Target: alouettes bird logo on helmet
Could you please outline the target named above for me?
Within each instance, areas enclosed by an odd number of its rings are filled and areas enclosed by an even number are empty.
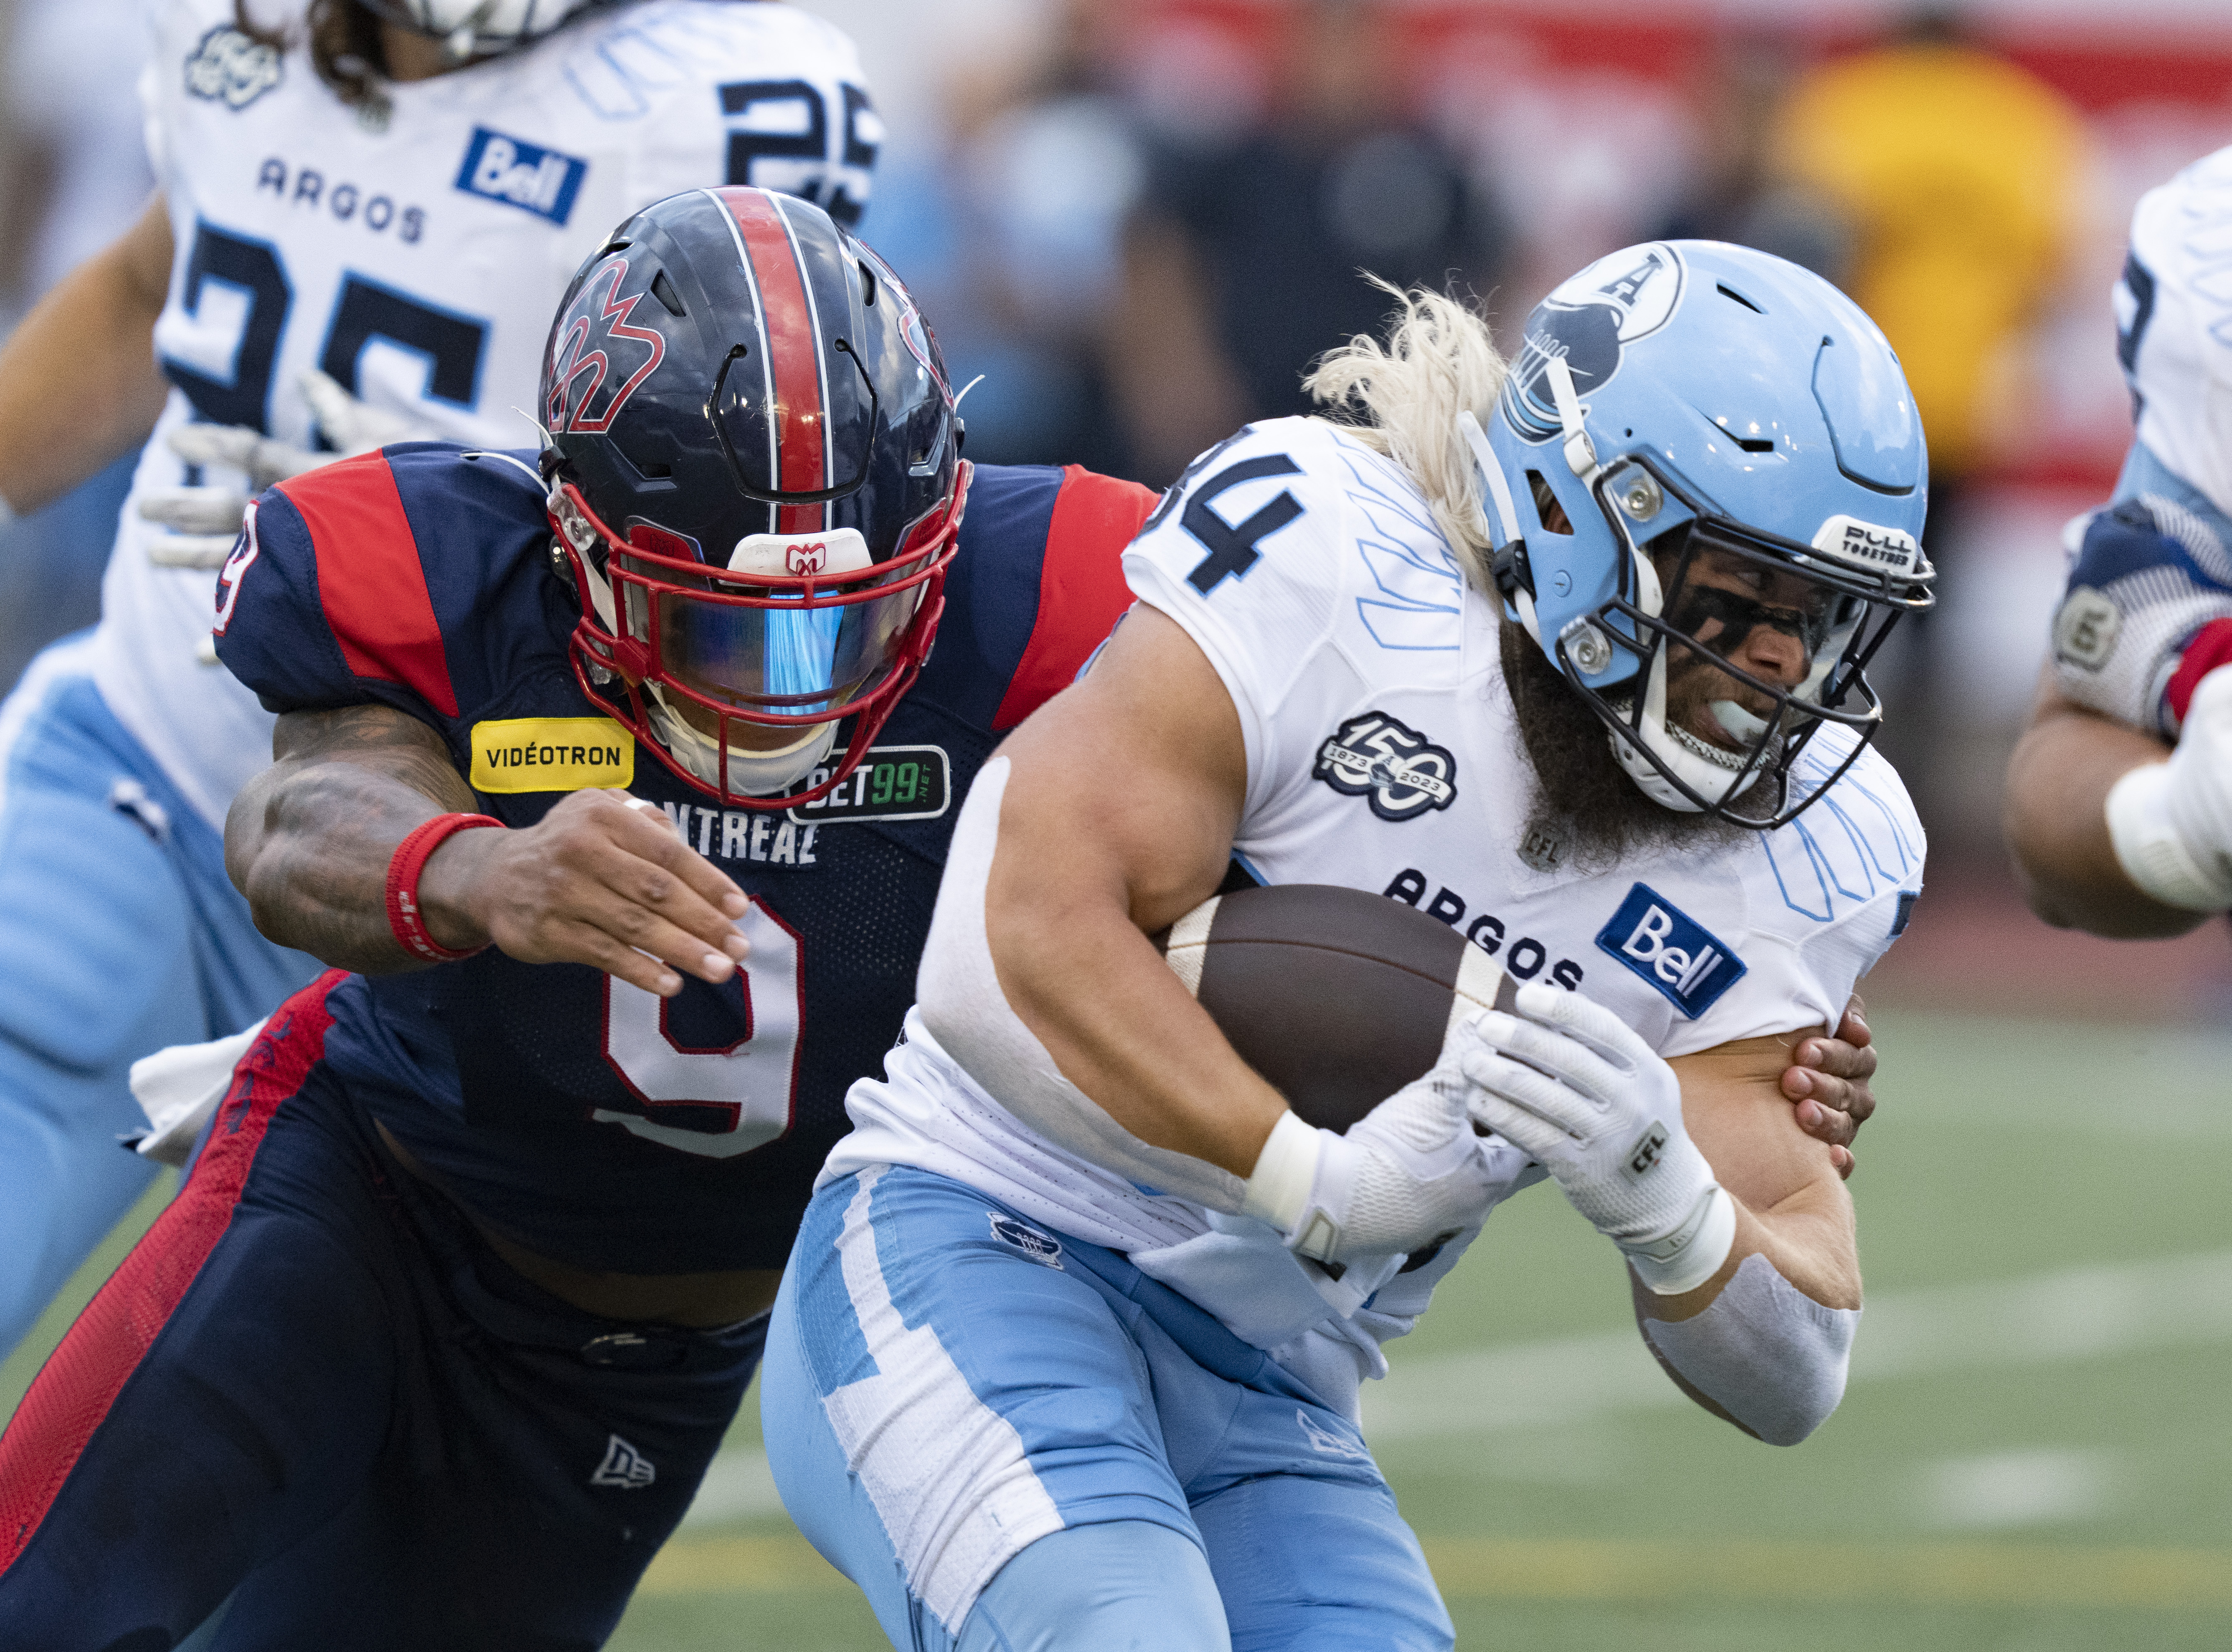
[[[664,337],[656,329],[629,325],[629,316],[644,295],[620,295],[629,266],[626,257],[615,256],[586,282],[553,338],[546,428],[553,432],[605,433],[633,392],[659,366],[667,349]]]

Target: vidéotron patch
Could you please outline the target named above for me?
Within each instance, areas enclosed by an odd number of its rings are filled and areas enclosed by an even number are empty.
[[[471,729],[471,767],[468,783],[483,794],[514,794],[626,787],[633,783],[634,736],[625,726],[608,717],[497,719],[477,722]]]

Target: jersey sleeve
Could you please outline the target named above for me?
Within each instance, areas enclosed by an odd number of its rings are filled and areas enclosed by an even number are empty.
[[[2221,268],[2214,239],[2194,232],[2194,224],[2219,223],[2232,209],[2232,146],[2205,157],[2142,198],[2134,212],[2127,260],[2112,294],[2119,354],[2133,396],[2138,443],[2222,513],[2232,516],[2232,342],[2222,326],[2224,311],[2216,284]]]
[[[328,465],[272,488],[258,499],[217,583],[214,635],[219,658],[269,709],[280,712],[372,703],[386,703],[451,734],[471,713],[494,680],[493,661],[481,659],[473,620],[496,607],[486,590],[502,570],[508,535],[487,530],[504,522],[502,476],[490,477],[492,455],[470,466],[445,444],[413,444]],[[425,555],[428,532],[438,533],[433,579]]]
[[[1922,891],[1927,842],[1918,817],[1895,769],[1870,749],[1798,820],[1738,848],[1748,917],[1740,943],[1742,974],[1695,1020],[1677,1019],[1661,1053],[1671,1058],[1749,1038],[1834,1027],[1855,987],[1904,932]],[[1599,942],[1600,949],[1643,972],[1621,949],[1651,951],[1653,937],[1625,933],[1625,908]],[[1839,761],[1851,735],[1825,729],[1801,765]],[[1663,942],[1690,941],[1690,951],[1698,953],[1698,942],[1669,931]]]
[[[1064,468],[1051,514],[1041,569],[1037,609],[1028,640],[992,722],[996,731],[1013,727],[1076,678],[1131,603],[1131,592],[1124,575],[1123,554],[1156,506],[1157,495],[1139,484],[1093,473],[1074,465]]]
[[[1292,418],[1249,428],[1197,458],[1162,501],[1123,560],[1132,591],[1184,627],[1217,671],[1238,715],[1247,753],[1247,814],[1268,806],[1283,777],[1308,768],[1307,752],[1360,690],[1356,674],[1333,644],[1351,559],[1347,496],[1337,476],[1329,430],[1314,421]]]
[[[824,208],[841,224],[856,224],[867,203],[884,133],[851,40],[834,25],[782,3],[677,7],[659,26],[690,36],[671,46],[687,54],[693,68],[628,157],[630,199],[639,204],[686,190],[725,185],[752,185],[799,197]]]

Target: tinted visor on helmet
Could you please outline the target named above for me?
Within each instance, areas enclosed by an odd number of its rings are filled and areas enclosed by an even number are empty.
[[[819,724],[873,710],[877,723],[918,671],[934,630],[944,573],[953,556],[965,490],[958,489],[906,534],[897,555],[873,563],[862,536],[852,528],[747,537],[730,552],[726,567],[700,560],[694,542],[651,523],[635,522],[624,540],[595,516],[572,483],[561,482],[552,494],[552,515],[583,580],[611,594],[576,631],[577,663],[590,668],[583,685],[599,704],[612,703],[595,676],[622,678],[626,696],[639,698],[640,685],[656,686],[678,712],[692,703],[704,709],[705,731],[729,743],[737,724],[803,735]],[[818,795],[842,774],[809,793],[779,800],[785,805]],[[774,807],[768,800],[736,797],[749,807]]]
[[[696,695],[772,717],[814,716],[846,706],[892,669],[923,595],[919,581],[892,587],[873,586],[846,601],[806,606],[800,593],[762,586],[724,586],[722,595],[670,586],[646,599],[650,586],[631,586],[631,607],[649,600],[658,613],[659,652],[669,678]]]

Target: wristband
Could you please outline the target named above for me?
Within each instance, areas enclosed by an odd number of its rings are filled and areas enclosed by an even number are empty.
[[[445,962],[465,959],[484,949],[487,944],[464,950],[449,949],[434,941],[425,927],[418,896],[418,881],[427,861],[437,848],[457,831],[484,827],[503,828],[503,823],[486,815],[454,813],[438,815],[419,825],[399,843],[390,861],[386,883],[386,909],[391,929],[399,943],[413,956],[431,962]]]
[[[2118,865],[2134,886],[2160,904],[2182,910],[2208,912],[2232,908],[2232,891],[2192,853],[2170,817],[2168,794],[2171,775],[2169,763],[2146,763],[2125,774],[2109,790],[2104,812]]]
[[[1697,1288],[1710,1279],[1726,1260],[1733,1246],[1736,1227],[1734,1203],[1716,1184],[1709,1186],[1680,1226],[1659,1240],[1621,1247],[1639,1279],[1656,1295],[1677,1295]]]
[[[1320,1134],[1289,1111],[1281,1114],[1263,1146],[1246,1186],[1241,1213],[1268,1223],[1289,1238],[1309,1209],[1322,1147]]]

